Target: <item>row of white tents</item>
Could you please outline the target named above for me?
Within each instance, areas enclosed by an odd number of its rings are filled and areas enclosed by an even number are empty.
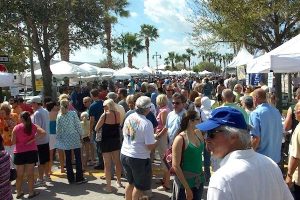
[[[244,47],[240,49],[237,55],[227,67],[230,68],[246,65],[247,66],[246,71],[248,73],[267,73],[271,71],[275,73],[291,73],[300,72],[300,34],[286,42],[280,46],[265,54],[256,58],[253,57]]]
[[[165,75],[194,75],[197,73],[190,71],[184,69],[180,71],[160,71],[162,70],[157,71],[152,68],[147,66],[143,68],[139,69],[125,67],[118,70],[114,70],[109,68],[100,68],[87,63],[80,65],[76,65],[65,61],[61,61],[54,64],[50,65],[51,73],[52,71],[53,76],[59,79],[63,79],[64,77],[85,79],[88,80],[95,79],[101,77],[103,78],[108,77],[117,79],[121,80],[128,79],[135,77],[154,75],[158,74]],[[40,69],[34,71],[35,76],[38,78],[42,76],[42,71]],[[24,77],[27,78],[31,77],[31,72],[26,72]],[[210,74],[212,72],[204,71],[198,74],[202,75]]]

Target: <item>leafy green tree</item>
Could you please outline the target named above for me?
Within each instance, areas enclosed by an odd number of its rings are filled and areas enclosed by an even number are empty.
[[[27,67],[28,69],[28,63],[25,61],[28,59],[28,55],[29,51],[25,48],[26,42],[27,41],[18,36],[10,34],[2,34],[0,37],[0,46],[2,47],[0,50],[0,55],[9,55],[9,63],[5,63],[8,72],[23,72]]]
[[[196,72],[200,72],[206,70],[212,72],[219,73],[221,71],[219,67],[217,67],[214,63],[208,62],[202,62],[197,65],[193,67],[193,71]]]
[[[103,16],[104,16],[103,20],[104,32],[105,36],[101,41],[104,47],[106,48],[107,54],[108,67],[111,68],[112,66],[112,41],[111,37],[112,31],[112,25],[118,22],[118,17],[128,17],[129,15],[129,11],[125,9],[129,4],[127,0],[97,0],[98,4],[103,8]]]
[[[190,69],[191,65],[191,57],[196,55],[196,53],[194,53],[193,49],[188,48],[187,47],[186,52],[188,56],[187,58],[188,62],[189,65],[188,65]]]
[[[101,35],[101,27],[98,22],[101,18],[102,9],[95,0],[87,0],[83,1],[75,0],[71,0],[71,7],[67,7],[66,1],[62,0],[55,1],[41,0],[37,1],[21,0],[14,0],[10,1],[4,0],[0,0],[0,27],[1,33],[14,35],[26,40],[27,40],[28,48],[33,50],[38,58],[40,64],[43,77],[44,95],[48,96],[52,96],[52,73],[50,69],[50,60],[58,53],[63,42],[62,41],[58,42],[59,34],[62,32],[59,30],[65,27],[60,25],[62,14],[61,13],[66,12],[67,9],[72,9],[64,20],[68,21],[70,31],[67,39],[74,45],[73,49],[78,48],[81,46],[88,46],[96,43]]]
[[[250,0],[246,1],[234,0],[213,0],[209,1],[203,0],[194,0],[190,7],[193,11],[194,15],[191,19],[194,24],[194,31],[192,35],[199,39],[201,36],[210,34],[209,43],[222,42],[229,42],[234,45],[235,43],[253,48],[263,49],[267,52],[281,45],[286,41],[299,34],[300,30],[299,21],[300,23],[300,1],[294,1],[278,0],[274,1],[266,0]],[[278,102],[278,106],[281,110],[282,104],[282,99],[281,74],[275,74],[275,88],[279,100]]]
[[[132,62],[132,58],[142,51],[144,50],[144,46],[142,44],[142,39],[138,37],[138,34],[126,33],[124,36],[124,40],[126,48],[127,55],[128,61],[128,67],[132,68],[133,67]]]
[[[170,65],[170,61],[169,58],[164,58],[164,64],[168,66]]]
[[[145,43],[145,47],[147,55],[147,66],[149,66],[150,68],[149,57],[149,53],[150,41],[154,41],[159,37],[158,30],[158,29],[151,25],[143,24],[141,27],[140,34],[143,39],[144,39]]]

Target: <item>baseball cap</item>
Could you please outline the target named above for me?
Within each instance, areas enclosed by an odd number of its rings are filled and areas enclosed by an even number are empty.
[[[242,113],[236,109],[227,106],[223,106],[223,107],[216,108],[216,109],[212,111],[211,116],[208,120],[196,125],[196,128],[202,131],[208,131],[216,128],[223,125],[233,127],[240,129],[244,129],[247,130],[248,126],[244,118]]]
[[[40,103],[38,104],[42,103],[42,100],[40,96],[34,96],[30,101],[29,99],[28,103]]]

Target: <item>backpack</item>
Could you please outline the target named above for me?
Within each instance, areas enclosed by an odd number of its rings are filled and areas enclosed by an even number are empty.
[[[174,169],[172,167],[172,145],[170,148],[166,150],[165,155],[164,153],[163,161],[165,164],[167,168],[171,175],[175,175]],[[181,134],[180,136],[182,137],[183,141],[182,147],[181,158],[180,165],[182,165],[183,158],[183,154],[185,147],[185,140],[183,136]]]

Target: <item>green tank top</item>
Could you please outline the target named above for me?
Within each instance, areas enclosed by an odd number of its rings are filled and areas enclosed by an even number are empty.
[[[191,143],[189,141],[188,145],[183,154],[182,171],[185,172],[189,172],[194,173],[200,176],[200,180],[202,184],[204,181],[204,176],[202,168],[203,166],[203,161],[202,157],[204,148],[204,144],[205,143],[201,142],[199,147],[197,147]],[[186,176],[186,179],[188,183],[191,188],[195,186],[195,182],[196,178],[187,178]]]

